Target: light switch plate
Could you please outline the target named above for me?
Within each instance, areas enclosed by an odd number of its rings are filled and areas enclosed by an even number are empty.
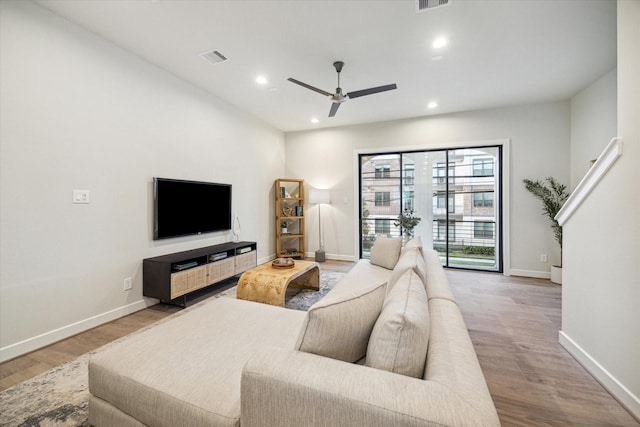
[[[89,195],[89,190],[73,190],[73,203],[76,204],[87,204],[90,202]]]

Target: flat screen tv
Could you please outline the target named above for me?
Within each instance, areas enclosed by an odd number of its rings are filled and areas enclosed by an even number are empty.
[[[155,177],[154,182],[154,229],[153,236],[154,240],[183,236],[200,234],[231,229],[232,185],[226,184],[159,178]]]

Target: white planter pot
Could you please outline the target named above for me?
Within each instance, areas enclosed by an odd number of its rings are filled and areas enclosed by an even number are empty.
[[[558,284],[562,284],[562,267],[556,266],[551,266],[551,276],[550,278],[551,282]]]

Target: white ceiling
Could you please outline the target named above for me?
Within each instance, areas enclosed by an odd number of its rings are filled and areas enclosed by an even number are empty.
[[[301,130],[567,99],[616,66],[616,2],[609,0],[453,0],[450,5],[416,13],[414,0],[254,1],[184,0],[37,0],[38,4],[96,33],[156,65],[284,131]],[[350,100],[342,105],[335,118],[328,118],[331,99],[286,81],[291,77],[333,93],[338,79],[332,64],[336,59],[346,62],[340,78],[344,93],[396,82],[399,89]],[[214,65],[204,60],[198,55],[215,48],[230,60]],[[438,51],[430,45],[437,36],[445,36],[450,43]],[[260,73],[268,78],[268,85],[260,86],[254,80]],[[426,108],[429,101],[439,102],[437,109]],[[316,125],[310,122],[312,116],[320,120]]]

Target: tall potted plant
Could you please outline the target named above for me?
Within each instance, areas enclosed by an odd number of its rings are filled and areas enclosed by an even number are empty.
[[[555,217],[562,207],[568,198],[570,194],[567,190],[566,186],[560,183],[554,177],[548,177],[543,180],[539,180],[533,181],[525,178],[523,181],[527,190],[533,194],[534,196],[542,201],[543,214],[549,218],[556,241],[560,244],[560,265],[551,265],[551,282],[562,284],[562,254],[563,240],[562,227],[555,219]]]

